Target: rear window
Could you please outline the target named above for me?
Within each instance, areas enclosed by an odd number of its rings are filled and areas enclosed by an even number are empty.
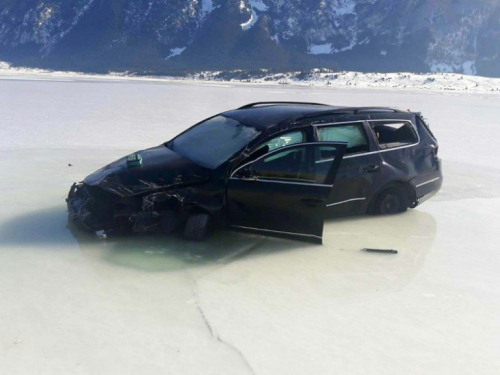
[[[431,137],[435,140],[437,140],[432,131],[430,130],[430,126],[428,121],[424,116],[420,115],[415,117],[418,119],[417,120],[427,131]]]
[[[417,143],[418,139],[417,135],[413,126],[409,121],[399,121],[373,121],[369,123],[379,144],[380,148],[385,149],[397,147]]]
[[[360,152],[364,152],[368,151],[368,145],[366,137],[361,125],[362,124],[344,124],[342,125],[323,127],[318,128],[318,136],[320,141],[347,142],[347,146],[346,153],[350,154]]]

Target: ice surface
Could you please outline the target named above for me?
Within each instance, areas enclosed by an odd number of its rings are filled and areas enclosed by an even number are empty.
[[[0,167],[2,171],[0,193],[0,360],[2,373],[17,374],[352,374],[499,374],[500,308],[498,233],[500,218],[500,159],[496,145],[499,136],[500,97],[495,95],[376,90],[339,90],[322,87],[192,83],[75,77],[0,76]],[[314,101],[342,105],[379,105],[422,110],[439,140],[445,180],[441,193],[418,208],[397,216],[327,219],[323,246],[221,231],[205,243],[193,243],[169,237],[135,237],[127,240],[98,238],[67,227],[64,198],[71,184],[107,163],[133,151],[159,144],[203,118],[247,103],[268,100]],[[360,252],[364,247],[397,249],[397,255]]]

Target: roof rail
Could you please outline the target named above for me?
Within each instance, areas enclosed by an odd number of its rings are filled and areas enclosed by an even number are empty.
[[[389,112],[393,113],[402,112],[395,109],[387,107],[361,107],[359,108],[354,108],[354,112],[355,114],[368,113],[385,113]]]
[[[327,115],[332,115],[349,114],[354,115],[359,114],[382,113],[401,113],[405,111],[403,111],[391,108],[385,107],[346,107],[342,108],[338,108],[331,110],[329,110],[318,112],[301,117],[302,118],[308,118],[319,117]]]
[[[264,102],[257,102],[248,104],[243,106],[237,109],[248,109],[257,106],[263,105],[282,104],[288,104],[307,105],[324,106],[328,106],[330,105],[320,103],[306,102],[283,101],[282,101],[268,101]]]

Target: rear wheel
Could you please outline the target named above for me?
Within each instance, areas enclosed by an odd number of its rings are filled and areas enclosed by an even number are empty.
[[[381,192],[377,197],[374,203],[373,210],[374,214],[393,214],[406,211],[408,206],[408,202],[407,195],[402,189],[396,187],[392,187]]]
[[[190,216],[187,221],[185,226],[184,233],[184,237],[191,240],[196,241],[201,241],[205,240],[208,236],[211,228],[211,218],[209,214],[203,213],[198,213]]]

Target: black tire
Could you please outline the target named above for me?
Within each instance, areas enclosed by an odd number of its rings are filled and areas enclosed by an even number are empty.
[[[407,195],[405,191],[401,189],[396,187],[392,187],[385,190],[380,193],[377,197],[374,203],[373,208],[373,213],[378,215],[395,214],[401,212],[405,212],[408,207],[408,200]]]
[[[158,224],[158,232],[162,234],[170,234],[176,230],[179,226],[180,222],[178,215],[173,211],[169,210],[162,215]]]
[[[197,241],[201,241],[205,240],[208,236],[210,231],[211,225],[211,219],[210,215],[203,213],[197,213],[199,214],[194,214],[189,217],[186,223],[184,231],[184,237],[190,240]]]

